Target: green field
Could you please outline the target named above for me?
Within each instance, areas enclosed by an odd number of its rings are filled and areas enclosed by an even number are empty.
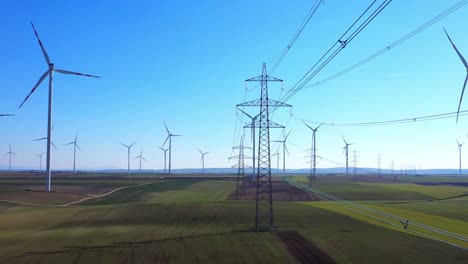
[[[254,221],[255,203],[251,201],[233,201],[227,199],[235,187],[235,181],[201,179],[167,180],[147,182],[138,182],[139,186],[131,186],[104,196],[88,200],[79,205],[55,207],[26,206],[0,202],[0,263],[299,263],[298,256],[290,251],[288,241],[280,238],[281,232],[294,231],[324,252],[338,263],[468,263],[468,253],[445,244],[416,236],[356,217],[345,212],[336,211],[325,202],[275,202],[274,208],[276,232],[257,233],[249,231]],[[414,202],[419,197],[432,197],[429,192],[425,194],[381,186],[361,185],[362,197],[367,197],[373,193],[378,196],[368,200],[367,205],[397,213],[407,214],[412,217],[433,217],[434,223],[444,219],[439,225],[463,233],[468,215],[465,209],[468,201],[463,199],[428,202]],[[336,184],[334,191],[343,190],[350,195],[358,195],[351,184]],[[412,197],[405,203],[394,203],[399,196]],[[455,223],[462,223],[456,230],[451,225]],[[378,194],[383,189],[385,194]],[[332,189],[332,185],[324,187]]]

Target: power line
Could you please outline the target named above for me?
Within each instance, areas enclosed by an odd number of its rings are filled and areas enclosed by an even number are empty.
[[[294,34],[292,38],[279,57],[276,61],[273,66],[269,72],[270,74],[273,73],[278,66],[282,61],[300,35],[316,12],[321,3],[322,4],[323,4],[323,0],[316,0],[309,12],[300,26],[295,34]]]
[[[372,8],[377,1],[378,0],[374,0],[369,6],[355,21],[345,32],[328,50],[303,76],[293,87],[289,89],[286,93],[281,99],[283,103],[289,100],[293,96],[300,90],[326,66],[359,34],[390,4],[392,0],[384,0],[378,7],[374,9],[370,15],[366,16],[366,15]],[[366,18],[355,29],[355,27],[365,16]],[[348,37],[347,34],[352,31],[352,32]],[[272,111],[276,110],[272,107]]]
[[[431,115],[423,116],[410,118],[396,119],[392,120],[378,121],[366,122],[346,123],[324,122],[314,121],[296,117],[294,115],[293,118],[301,121],[316,124],[320,124],[322,123],[327,126],[344,127],[370,126],[375,126],[392,125],[410,123],[420,122],[451,118],[456,117],[457,112],[450,112],[446,113]],[[468,110],[460,111],[460,116],[468,115]]]
[[[394,48],[402,44],[413,37],[449,15],[462,7],[468,3],[468,0],[462,0],[447,9],[431,19],[427,21],[415,29],[386,46],[380,50],[364,59],[353,65],[331,76],[310,85],[303,87],[304,88],[309,88],[314,87],[337,78],[367,63],[384,54]]]

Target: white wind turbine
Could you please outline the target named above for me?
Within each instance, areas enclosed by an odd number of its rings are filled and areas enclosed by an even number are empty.
[[[170,149],[168,148],[164,149],[163,147],[160,147],[158,148],[164,152],[164,174],[166,174],[166,163],[167,165],[166,161],[166,157],[167,151]]]
[[[143,157],[142,153],[142,149],[141,148],[140,155],[136,157],[133,158],[135,159],[139,159],[139,171],[141,175],[142,169],[142,160],[146,160],[145,161],[147,160]]]
[[[122,143],[120,144],[123,146],[127,148],[128,164],[128,176],[130,173],[130,153],[132,146],[137,142],[134,142],[134,143],[130,145],[126,145]]]
[[[459,101],[459,104],[457,112],[457,116],[456,120],[458,123],[458,118],[462,101],[464,93],[468,79],[468,63],[459,51],[453,42],[445,29],[444,27],[444,29],[445,33],[449,40],[451,44],[455,50],[463,64],[464,65],[467,72],[467,75],[464,82],[461,94]]]
[[[169,156],[168,171],[169,176],[171,173],[171,169],[172,145],[172,137],[181,136],[181,135],[172,134],[167,127],[166,123],[164,122],[165,127],[168,134],[168,135],[166,139],[163,144],[163,148],[168,140],[169,140]]]
[[[45,59],[48,66],[48,68],[40,78],[30,92],[26,97],[19,107],[21,108],[31,95],[47,76],[49,77],[48,107],[47,137],[46,136],[47,142],[46,167],[46,171],[47,179],[46,187],[47,191],[51,191],[51,154],[50,156],[51,148],[51,141],[52,133],[51,135],[52,125],[52,105],[53,83],[53,73],[55,72],[64,74],[68,74],[89,77],[101,78],[100,77],[92,75],[75,72],[70,71],[66,70],[56,69],[53,64],[50,60],[48,55],[43,45],[33,24],[31,23],[36,37],[40,46]]]
[[[9,154],[9,172],[11,172],[11,167],[12,155],[16,155],[16,153],[12,152],[11,147],[11,145],[9,145],[9,152],[8,152],[3,156],[8,156]]]
[[[209,154],[211,152],[203,152],[199,149],[198,148],[196,149],[200,152],[201,156],[202,168],[202,173],[204,173],[204,167],[205,169],[204,163],[205,165],[205,158],[204,160],[205,155]]]
[[[72,150],[74,151],[73,154],[73,174],[75,174],[76,170],[76,149],[81,150],[77,143],[77,141],[78,131],[75,136],[74,141],[73,141],[69,143],[65,144],[65,146],[70,145],[74,144],[73,145],[74,149]]]
[[[39,157],[40,163],[40,167],[39,171],[42,171],[42,157],[44,153],[40,153],[42,154],[36,154],[37,157]]]

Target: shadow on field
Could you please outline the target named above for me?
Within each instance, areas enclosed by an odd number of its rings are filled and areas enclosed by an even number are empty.
[[[315,245],[306,239],[297,232],[295,231],[277,231],[277,237],[284,243],[288,250],[290,254],[294,256],[298,261],[299,263],[318,264],[332,264],[337,263],[323,251]]]

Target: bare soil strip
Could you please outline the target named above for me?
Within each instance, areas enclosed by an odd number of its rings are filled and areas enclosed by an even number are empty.
[[[336,263],[334,260],[314,244],[307,240],[296,231],[279,231],[277,234],[278,238],[284,243],[288,250],[290,254],[294,256],[299,263],[318,264],[332,264]]]

